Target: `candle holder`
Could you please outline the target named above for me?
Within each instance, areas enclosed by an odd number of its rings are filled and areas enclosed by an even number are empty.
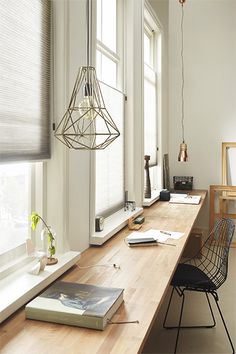
[[[145,155],[144,157],[145,163],[144,170],[145,168],[145,175],[144,192],[144,197],[150,199],[151,197],[151,185],[150,181],[149,166],[150,157],[149,155]]]

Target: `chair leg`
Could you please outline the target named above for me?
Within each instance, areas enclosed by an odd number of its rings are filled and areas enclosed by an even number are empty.
[[[233,344],[228,330],[226,324],[222,313],[218,302],[218,297],[214,296],[214,294],[212,294],[215,300],[217,307],[223,323],[226,333],[230,343],[231,347],[233,351],[232,354],[235,354],[235,350]]]
[[[168,314],[169,310],[173,295],[175,289],[173,286],[172,290],[166,312],[163,324],[163,327],[166,329],[171,329],[176,328],[178,329],[177,334],[175,345],[174,354],[176,354],[178,342],[180,329],[182,328],[181,325],[183,311],[185,296],[184,292],[181,293],[181,296],[177,290],[176,290],[179,295],[180,296],[182,297],[182,301],[180,315],[179,320],[178,327],[170,327],[166,326],[166,321]]]
[[[205,293],[210,310],[212,316],[213,322],[213,324],[209,325],[205,325],[187,326],[181,326],[182,329],[190,329],[194,328],[198,329],[203,328],[211,328],[215,327],[216,323],[212,308],[209,298],[208,294],[206,291]],[[168,329],[177,329],[180,327],[176,326],[166,326],[166,322],[170,306],[175,288],[173,287],[170,297],[167,309],[164,320],[163,324],[163,328]],[[177,290],[178,295],[181,296],[182,296],[182,293],[179,293]]]
[[[210,302],[209,297],[207,292],[205,292],[208,303],[212,317],[213,321],[213,325],[209,325],[204,327],[207,328],[211,328],[215,327],[216,323],[216,322],[213,312],[212,307]]]
[[[182,299],[181,310],[179,319],[178,328],[176,340],[175,345],[174,354],[176,354],[177,350],[178,341],[179,337],[180,330],[181,328],[181,324],[183,312],[185,297],[184,291],[182,294]]]

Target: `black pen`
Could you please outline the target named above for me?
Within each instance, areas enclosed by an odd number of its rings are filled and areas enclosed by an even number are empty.
[[[171,233],[164,231],[160,231],[160,233],[171,236]]]

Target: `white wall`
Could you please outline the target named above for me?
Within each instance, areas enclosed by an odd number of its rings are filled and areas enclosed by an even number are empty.
[[[181,83],[180,32],[181,6],[177,0],[170,0],[169,7],[169,105],[170,109],[169,122],[169,137],[170,169],[171,175],[187,175],[194,176],[194,187],[208,189],[210,184],[221,184],[221,142],[236,141],[236,0],[187,0],[184,6],[185,15],[184,24],[185,93],[185,139],[188,145],[189,162],[181,163],[177,161],[177,157],[181,140]],[[200,224],[207,225],[208,210],[207,209],[201,214]]]

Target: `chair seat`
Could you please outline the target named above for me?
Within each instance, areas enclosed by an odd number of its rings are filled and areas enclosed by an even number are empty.
[[[217,288],[214,284],[204,272],[195,266],[188,264],[179,264],[172,279],[171,284],[171,285],[175,287],[179,287],[183,286],[188,288],[199,289],[204,291],[209,290],[214,290]]]

